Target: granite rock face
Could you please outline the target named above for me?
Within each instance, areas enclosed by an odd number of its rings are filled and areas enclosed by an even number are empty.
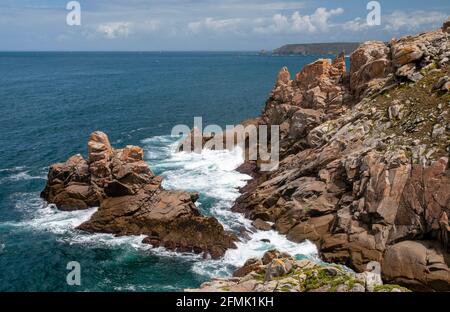
[[[225,231],[222,226],[215,218],[202,216],[195,205],[198,194],[163,189],[161,185],[162,178],[154,175],[144,160],[144,151],[139,146],[127,146],[122,149],[112,149],[107,134],[97,131],[91,134],[88,143],[88,161],[80,155],[71,156],[66,162],[52,165],[49,169],[47,185],[41,195],[47,202],[55,204],[60,210],[69,210],[84,209],[98,206],[98,209],[89,220],[78,227],[81,231],[111,233],[117,235],[146,235],[144,242],[157,246],[163,246],[172,250],[200,253],[215,258],[221,257],[228,248],[235,248],[234,243],[237,239],[234,235]]]
[[[449,75],[450,35],[442,30],[392,40],[386,44],[382,42],[366,42],[350,55],[350,71],[346,72],[342,55],[335,60],[320,60],[304,67],[293,79],[287,68],[282,68],[260,119],[261,124],[280,125],[280,165],[276,171],[260,173],[245,188],[232,209],[245,214],[249,219],[273,222],[274,228],[294,241],[312,240],[317,246],[323,260],[347,265],[359,272],[365,272],[373,262],[380,264],[383,279],[404,285],[414,290],[450,290],[449,261],[450,168],[449,163],[450,141],[450,96],[444,87]]]
[[[390,50],[382,41],[369,41],[364,43],[354,52],[350,55],[350,88],[356,98],[361,98],[366,95],[372,86],[383,82],[393,70],[392,63],[389,57]]]

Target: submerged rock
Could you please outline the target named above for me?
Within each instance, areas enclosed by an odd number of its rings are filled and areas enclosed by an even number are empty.
[[[50,166],[47,184],[41,196],[50,203],[55,204],[60,210],[74,210],[100,206],[90,219],[79,226],[80,230],[91,232],[109,233],[117,235],[147,235],[143,242],[177,251],[199,253],[216,258],[221,257],[228,248],[235,248],[234,242],[238,239],[232,234],[227,232],[215,218],[202,216],[195,205],[199,194],[166,190],[161,187],[162,178],[154,175],[144,160],[144,151],[139,146],[127,146],[122,149],[113,149],[105,133],[97,131],[91,134],[88,144],[88,161],[80,155],[71,156],[66,162]]]
[[[272,229],[272,226],[268,223],[260,219],[257,219],[253,221],[252,224],[255,228],[259,230],[268,231]]]

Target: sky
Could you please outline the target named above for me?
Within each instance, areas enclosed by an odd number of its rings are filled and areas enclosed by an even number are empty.
[[[268,0],[79,0],[80,7],[81,25],[69,26],[65,20],[70,12],[66,7],[70,0],[0,0],[0,51],[220,51],[249,51],[270,50],[289,43],[348,42],[359,42],[367,40],[388,40],[392,38],[438,28],[450,14],[450,1],[446,0],[379,0],[381,11],[381,25],[367,25],[367,15],[371,12],[367,8],[368,0],[322,0],[318,1]]]

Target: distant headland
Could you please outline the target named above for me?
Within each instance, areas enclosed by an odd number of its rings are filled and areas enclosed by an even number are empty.
[[[276,49],[271,53],[281,55],[312,55],[331,54],[335,55],[343,52],[348,55],[358,48],[360,43],[356,42],[336,42],[334,43],[321,43],[299,44],[288,44]]]

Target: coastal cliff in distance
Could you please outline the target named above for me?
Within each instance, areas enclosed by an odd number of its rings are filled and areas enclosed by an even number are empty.
[[[319,59],[292,76],[286,67],[282,68],[261,115],[253,120],[254,124],[280,127],[280,163],[276,170],[269,172],[260,171],[258,162],[247,161],[239,170],[255,177],[243,189],[232,210],[243,213],[262,229],[273,229],[295,242],[312,241],[317,246],[321,259],[328,263],[342,264],[360,273],[376,273],[380,278],[361,279],[358,275],[347,276],[334,268],[326,268],[301,262],[285,254],[268,259],[250,259],[229,279],[216,279],[201,286],[200,290],[241,291],[370,291],[372,281],[377,279],[375,290],[380,288],[379,282],[400,285],[414,291],[450,291],[450,228],[448,216],[450,212],[450,24],[449,18],[440,29],[385,42],[368,41],[360,45],[350,56],[350,70],[346,69],[345,57],[342,53],[335,59]],[[384,290],[403,290],[395,286],[386,286]]]
[[[321,43],[299,44],[288,44],[274,50],[273,49],[273,54],[282,55],[336,55],[342,52],[345,54],[349,54],[356,50],[360,43],[352,42],[336,42],[334,43]]]

